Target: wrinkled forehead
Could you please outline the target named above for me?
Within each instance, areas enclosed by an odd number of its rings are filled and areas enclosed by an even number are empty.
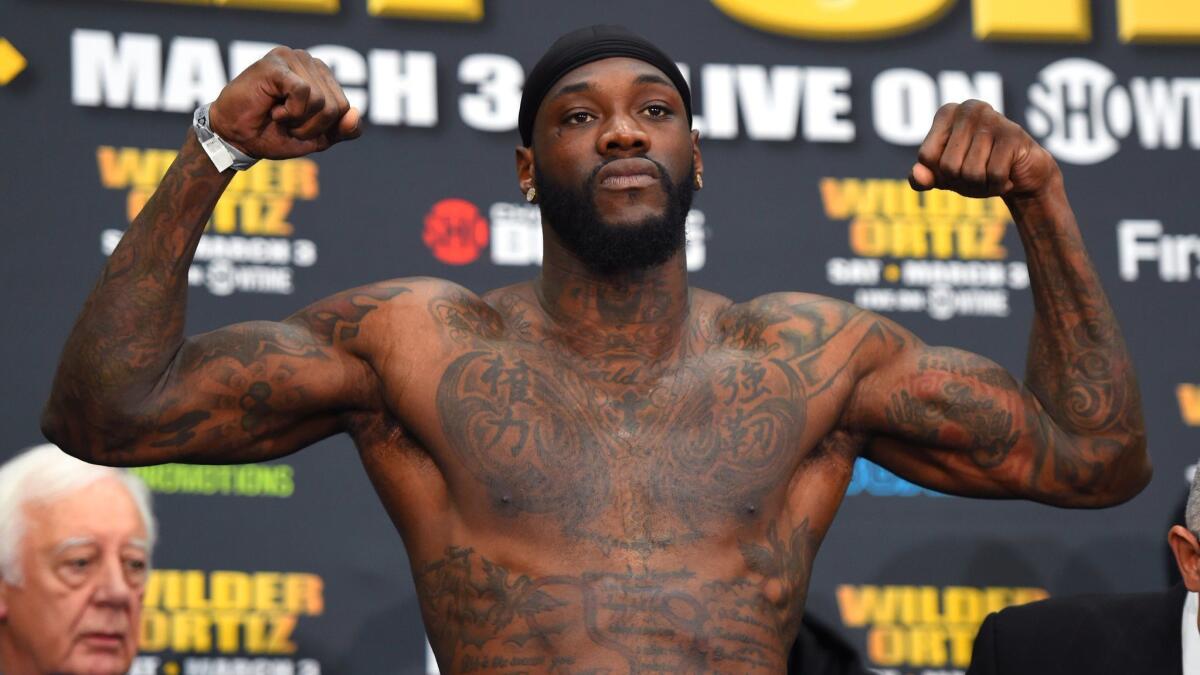
[[[57,548],[70,543],[77,545],[84,540],[92,542],[146,542],[148,538],[147,529],[135,502],[124,486],[114,480],[102,479],[76,490],[49,498],[29,501],[22,505],[26,520],[25,540],[33,543],[40,549]]]

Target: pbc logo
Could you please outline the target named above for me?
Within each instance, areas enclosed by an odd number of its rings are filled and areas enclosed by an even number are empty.
[[[464,265],[476,261],[489,240],[489,229],[487,221],[480,213],[475,205],[465,200],[454,198],[448,198],[437,202],[426,216],[424,222],[423,241],[439,261],[452,265]]]

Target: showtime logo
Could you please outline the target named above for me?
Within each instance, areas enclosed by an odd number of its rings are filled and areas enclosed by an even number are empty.
[[[1119,152],[1122,140],[1134,133],[1141,147],[1148,149],[1181,149],[1186,143],[1190,148],[1200,150],[1200,78],[1133,77],[1127,87],[1119,84],[1116,75],[1103,64],[1081,58],[1068,58],[1050,64],[1039,73],[1038,81],[1028,88],[1029,105],[1026,115],[1029,129],[1055,157],[1067,162],[1084,165],[1102,162]]]
[[[424,223],[423,241],[438,260],[449,265],[465,265],[475,261],[489,240],[488,224],[474,204],[462,199],[451,198],[438,201],[426,216]]]
[[[423,235],[424,242],[436,259],[446,264],[459,266],[472,263],[479,259],[485,247],[490,247],[490,261],[496,266],[527,266],[540,265],[542,260],[542,235],[540,210],[535,206],[523,203],[498,202],[491,205],[486,219],[473,203],[459,198],[447,198],[436,203],[425,217]],[[704,213],[692,208],[686,219],[686,258],[688,271],[698,271],[705,266],[707,232]]]

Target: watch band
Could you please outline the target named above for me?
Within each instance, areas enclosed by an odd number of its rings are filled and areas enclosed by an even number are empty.
[[[209,111],[211,103],[198,107],[194,113],[193,120],[193,127],[199,142],[218,170],[222,172],[230,168],[240,171],[244,171],[254,165],[259,160],[244,153],[221,138],[210,129],[209,122]]]

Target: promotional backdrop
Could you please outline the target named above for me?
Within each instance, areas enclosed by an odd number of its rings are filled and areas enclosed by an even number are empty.
[[[966,668],[977,626],[987,611],[1052,595],[1160,589],[1171,581],[1164,534],[1178,516],[1200,437],[1200,208],[1196,196],[1200,147],[1200,6],[1191,0],[712,0],[664,1],[440,0],[4,0],[0,5],[0,159],[3,403],[0,407],[0,460],[41,441],[38,418],[63,341],[106,256],[152,191],[183,140],[193,109],[276,43],[305,48],[327,62],[367,121],[363,138],[315,156],[261,164],[237,178],[217,208],[190,273],[189,332],[249,319],[279,318],[327,294],[378,279],[414,275],[444,276],[480,292],[537,275],[541,237],[538,213],[521,199],[512,164],[523,74],[556,36],[586,23],[621,23],[656,41],[682,65],[692,84],[707,173],[687,224],[693,284],[742,300],[773,290],[803,290],[827,294],[888,315],[931,342],[977,350],[1021,374],[1032,307],[1022,249],[1003,203],[911,192],[904,178],[939,103],[982,98],[1030,130],[1058,158],[1088,246],[1127,335],[1141,378],[1156,478],[1132,503],[1105,511],[1072,512],[1028,503],[976,501],[937,495],[860,460],[839,516],[816,561],[808,612],[838,628],[880,673],[958,673]],[[274,464],[212,467],[172,465],[137,470],[153,490],[162,527],[135,673],[204,674],[434,673],[403,546],[376,499],[347,437],[336,437]]]

